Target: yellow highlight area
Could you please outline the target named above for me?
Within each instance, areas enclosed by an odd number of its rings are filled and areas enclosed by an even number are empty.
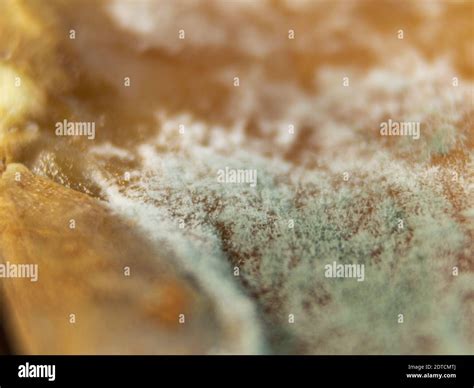
[[[11,66],[0,64],[0,128],[2,132],[8,129],[9,126],[20,120],[27,114],[35,114],[41,111],[45,101],[45,97],[41,90],[37,88],[34,82],[25,75],[15,69]]]
[[[8,163],[14,161],[23,151],[24,147],[39,137],[37,127],[29,128],[25,128],[28,119],[38,114],[42,111],[46,98],[42,90],[38,88],[32,80],[11,66],[0,64],[0,162],[4,162]]]
[[[19,0],[4,0],[0,6],[0,9],[3,15],[5,15],[5,20],[9,21],[9,24],[20,30],[24,34],[28,35],[31,38],[40,37],[44,31],[45,27],[41,20],[34,12],[31,8],[31,1],[27,2]]]

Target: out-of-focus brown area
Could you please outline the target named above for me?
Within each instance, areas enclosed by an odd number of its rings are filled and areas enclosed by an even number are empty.
[[[33,175],[22,165],[10,164],[2,176],[0,183],[0,230],[3,261],[15,264],[29,263],[39,265],[38,282],[32,282],[28,279],[2,279],[2,289],[4,296],[2,307],[8,322],[8,330],[15,352],[33,354],[58,354],[137,353],[145,354],[164,353],[206,353],[219,337],[219,328],[212,311],[212,305],[198,288],[188,279],[183,278],[170,267],[170,257],[159,257],[167,251],[160,248],[160,253],[134,231],[133,225],[128,225],[107,211],[99,202],[84,195]],[[181,313],[189,319],[186,325],[180,325],[178,318]],[[76,228],[68,228],[72,219]],[[21,173],[21,182],[14,178]],[[75,317],[71,323],[71,313]]]
[[[319,69],[332,68],[350,69],[349,74],[385,66],[413,50],[429,62],[444,57],[453,62],[458,78],[469,80],[474,78],[473,17],[472,3],[468,1],[439,1],[427,2],[405,1],[308,2],[300,10],[289,1],[277,1],[259,4],[233,13],[226,12],[226,8],[236,6],[222,1],[182,2],[123,2],[138,26],[144,13],[160,16],[163,9],[175,7],[185,23],[193,27],[195,20],[204,19],[203,25],[218,25],[216,44],[207,32],[188,30],[188,40],[180,40],[177,33],[180,19],[176,20],[177,27],[160,33],[152,29],[142,36],[118,24],[107,7],[112,2],[96,1],[47,1],[27,0],[3,2],[4,15],[21,16],[4,18],[0,26],[2,36],[15,39],[4,39],[2,48],[6,61],[29,76],[44,91],[46,109],[30,118],[39,123],[43,136],[53,133],[54,123],[60,118],[101,121],[97,139],[125,146],[142,141],[155,131],[156,111],[164,111],[169,115],[185,113],[210,124],[227,125],[243,120],[247,122],[247,131],[250,136],[265,137],[265,120],[278,118],[292,102],[292,95],[268,94],[264,85],[289,85],[313,96],[320,92],[314,78]],[[244,111],[235,102],[235,89],[232,84],[233,75],[240,75],[242,93],[239,101],[245,102],[246,94],[259,93],[254,106]],[[305,141],[303,130],[298,146],[291,150],[290,157],[297,161],[297,155],[316,146],[313,142]],[[27,152],[17,156],[15,161],[31,161],[38,151],[30,147]],[[150,4],[144,12],[134,15],[132,10],[141,4]],[[134,81],[129,88],[123,88],[124,76]],[[298,39],[288,40],[288,29],[293,29]],[[252,41],[253,33],[257,42],[254,49],[245,49]],[[397,40],[398,29],[404,29],[405,39]],[[68,39],[71,28],[77,32],[75,40]],[[197,33],[202,42],[193,42],[192,35]],[[343,114],[342,105],[333,115]]]

